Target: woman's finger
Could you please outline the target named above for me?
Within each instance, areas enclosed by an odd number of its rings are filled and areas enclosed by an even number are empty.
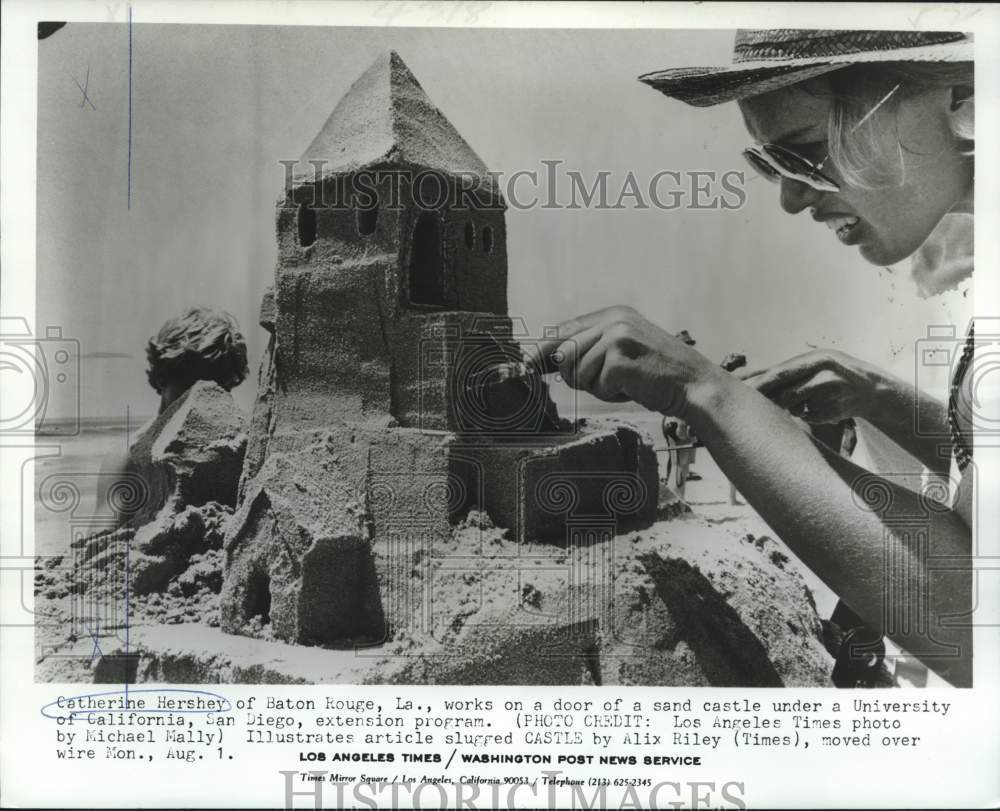
[[[807,393],[803,392],[801,387],[795,386],[792,386],[773,391],[766,395],[773,402],[780,407],[794,413],[808,397]]]
[[[822,402],[831,404],[840,410],[844,396],[844,388],[846,384],[842,377],[830,370],[823,369],[816,372],[810,377],[771,392],[770,399],[786,408],[792,403],[805,399],[809,399],[815,404]]]
[[[588,353],[586,373],[593,376],[589,390],[592,394],[600,399],[610,402],[621,402],[632,399],[623,392],[620,383],[622,368],[615,368],[615,359],[608,356],[614,342],[606,334]]]
[[[591,312],[563,322],[551,330],[546,330],[546,337],[536,343],[525,351],[525,362],[538,366],[543,372],[555,371],[557,364],[551,356],[562,343],[583,331],[600,324],[636,316],[635,311],[625,307],[610,307]]]
[[[824,422],[834,418],[841,419],[844,408],[838,387],[826,381],[818,381],[815,377],[804,385],[783,389],[778,398],[772,398],[776,404],[789,411],[793,416],[797,416],[812,422]]]
[[[801,380],[810,376],[824,366],[820,358],[821,353],[812,352],[789,359],[770,368],[760,375],[747,381],[763,394],[770,396],[771,392]]]
[[[628,396],[617,391],[617,383],[612,389],[612,381],[604,375],[607,358],[607,351],[612,342],[603,334],[601,340],[590,347],[580,362],[577,372],[577,378],[578,388],[586,390],[605,401],[618,402],[629,400]]]
[[[602,337],[603,331],[601,325],[596,325],[577,333],[572,337],[562,342],[555,351],[556,359],[561,376],[566,383],[573,388],[586,389],[588,383],[581,381],[580,365],[590,350]]]
[[[606,402],[624,402],[632,399],[622,392],[608,356],[608,351],[614,341],[606,333],[602,333],[599,340],[592,345],[580,360],[576,372],[577,387]]]

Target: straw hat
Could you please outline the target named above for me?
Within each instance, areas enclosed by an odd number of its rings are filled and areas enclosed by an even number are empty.
[[[766,93],[852,64],[897,61],[928,62],[964,62],[973,60],[973,41],[971,35],[958,32],[824,30],[800,29],[771,29],[767,30],[738,30],[735,40],[732,66],[675,68],[642,75],[639,80],[667,95],[695,106],[707,106]]]

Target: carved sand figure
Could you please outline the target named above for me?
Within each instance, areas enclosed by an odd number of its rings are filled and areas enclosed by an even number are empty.
[[[225,525],[234,508],[246,444],[246,419],[229,392],[247,377],[246,343],[233,316],[211,307],[196,307],[168,320],[147,344],[147,379],[160,398],[159,413],[138,431],[127,452],[103,460],[96,508],[94,526],[114,527],[73,539],[66,555],[47,558],[36,576],[36,592],[58,602],[49,612],[62,643],[74,642],[80,625],[97,640],[102,633],[121,640],[126,622],[139,626],[146,622],[180,623],[197,619],[218,625],[212,616],[222,577],[222,543]],[[58,655],[48,662],[54,678],[80,679],[81,671],[95,681],[134,679],[134,658],[113,653],[107,639],[108,655],[94,659],[92,654],[77,662]],[[40,630],[45,636],[54,632],[43,624]]]
[[[98,503],[115,502],[119,524],[129,530],[137,530],[132,567],[133,589],[140,594],[163,590],[171,579],[185,570],[192,556],[205,553],[217,545],[223,517],[235,507],[237,486],[246,443],[245,418],[228,392],[247,377],[246,345],[235,319],[226,312],[207,307],[195,307],[167,321],[147,343],[147,380],[160,397],[159,414],[138,431],[126,455],[106,460],[99,483]]]

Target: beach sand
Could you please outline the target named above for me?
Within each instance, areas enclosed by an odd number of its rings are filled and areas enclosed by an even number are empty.
[[[96,486],[104,457],[127,449],[130,440],[146,418],[139,420],[105,419],[82,421],[78,436],[38,437],[39,457],[35,463],[35,554],[39,556],[68,554],[72,538],[105,528],[107,518],[95,510]],[[754,535],[773,535],[754,510],[744,503],[736,506],[729,504],[729,484],[706,449],[698,448],[691,471],[701,476],[701,480],[688,482],[685,497],[692,510],[714,524],[742,524]],[[656,450],[662,479],[667,473],[667,445],[661,431],[662,415],[638,409],[623,409],[621,405],[582,401],[576,404],[564,391],[557,399],[562,414],[575,413],[581,417],[614,419],[628,422],[647,435]],[[807,582],[814,592],[821,617],[830,616],[837,599],[823,583],[802,566]],[[38,493],[50,490],[58,482],[69,482],[80,495],[75,507],[53,498],[38,499]]]
[[[106,518],[95,514],[94,505],[98,475],[104,458],[109,454],[120,453],[145,421],[101,420],[82,424],[77,436],[38,437],[35,467],[35,555],[40,556],[71,555],[72,540],[106,528]],[[694,514],[710,525],[757,537],[774,535],[759,515],[746,503],[731,504],[729,483],[705,448],[698,448],[691,470],[701,478],[688,482],[685,497]],[[152,604],[133,605],[133,610],[141,609],[145,619],[164,621],[171,611],[179,614],[173,621],[190,621],[194,614],[215,613],[215,594],[163,595],[165,601],[154,600]],[[649,437],[658,453],[662,477],[666,473],[666,444],[660,429],[661,415],[606,407],[576,412],[581,416],[619,419],[630,423]],[[830,616],[837,602],[836,596],[801,563],[798,568],[814,597],[818,614],[822,618]],[[74,498],[38,498],[39,493],[50,489],[58,482],[68,482]],[[50,634],[43,631],[39,643]],[[932,674],[931,683],[941,683]],[[572,410],[562,406],[562,413]]]

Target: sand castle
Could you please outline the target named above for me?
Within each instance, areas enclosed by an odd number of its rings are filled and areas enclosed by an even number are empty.
[[[647,525],[655,519],[658,480],[654,450],[636,431],[624,425],[596,427],[559,417],[542,376],[530,374],[489,382],[491,368],[520,359],[518,326],[508,317],[505,205],[482,161],[429,99],[397,54],[377,60],[351,87],[298,163],[307,170],[295,176],[277,208],[279,257],[274,289],[265,296],[260,323],[272,333],[261,371],[238,507],[225,542],[227,568],[223,593],[223,628],[236,634],[255,615],[271,623],[275,637],[289,642],[335,644],[362,639],[383,640],[415,620],[406,611],[428,610],[399,598],[397,576],[446,538],[470,509],[487,513],[517,538],[569,544],[576,529],[593,542],[607,539],[624,526]]]

